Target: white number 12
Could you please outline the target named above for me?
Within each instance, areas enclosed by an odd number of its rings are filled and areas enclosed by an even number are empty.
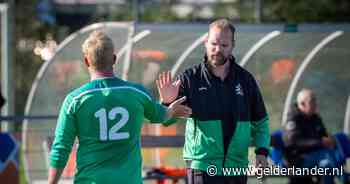
[[[126,139],[130,137],[129,132],[119,132],[117,131],[121,128],[128,122],[129,118],[129,113],[125,108],[121,107],[114,107],[114,108],[110,110],[108,114],[108,118],[109,120],[113,120],[115,119],[117,114],[121,114],[121,119],[113,125],[109,131],[108,132],[107,119],[107,113],[105,108],[100,109],[95,113],[95,117],[99,119],[100,129],[100,140],[104,141],[109,140],[117,140]]]

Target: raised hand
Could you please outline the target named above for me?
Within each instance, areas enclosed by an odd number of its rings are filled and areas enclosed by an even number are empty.
[[[170,104],[167,110],[167,112],[168,118],[185,117],[189,117],[192,113],[192,109],[184,105],[180,105],[186,100],[186,97],[183,97],[179,99]]]
[[[171,72],[169,71],[165,72],[162,72],[159,76],[157,81],[156,79],[156,83],[157,87],[160,97],[160,101],[163,103],[170,103],[174,101],[178,96],[179,92],[179,89],[181,82],[182,81],[178,80],[174,82],[172,82],[171,76]]]

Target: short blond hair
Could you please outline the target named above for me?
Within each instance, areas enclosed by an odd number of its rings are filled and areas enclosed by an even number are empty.
[[[234,38],[236,29],[235,28],[234,26],[229,20],[225,19],[220,19],[213,21],[209,26],[209,32],[210,34],[210,30],[215,27],[218,28],[222,30],[227,30],[231,31],[232,35],[232,42],[236,41],[235,40]]]
[[[84,42],[82,46],[82,51],[85,57],[87,57],[90,59],[92,67],[96,69],[97,70],[103,70],[107,69],[112,66],[113,66],[114,62],[114,46],[113,42],[111,38],[107,36],[107,34],[99,30],[95,31],[94,30]]]

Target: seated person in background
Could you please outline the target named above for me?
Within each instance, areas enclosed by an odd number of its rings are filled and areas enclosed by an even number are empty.
[[[283,138],[286,148],[284,152],[287,162],[288,167],[296,166],[295,167],[311,168],[315,166],[322,168],[331,168],[336,167],[334,155],[332,150],[335,146],[335,142],[327,133],[321,118],[317,112],[317,104],[315,94],[309,89],[302,89],[297,96],[297,103],[289,115],[287,122],[283,128],[284,129]],[[312,176],[290,176],[290,184],[299,183],[312,183]],[[322,183],[334,183],[334,176],[326,176],[324,177],[320,177]]]

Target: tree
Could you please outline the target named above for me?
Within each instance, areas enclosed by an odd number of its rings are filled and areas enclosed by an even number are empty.
[[[10,19],[13,29],[10,36],[13,36],[13,43],[10,48],[13,55],[13,75],[15,92],[15,115],[19,115],[23,114],[26,101],[30,89],[36,74],[43,61],[40,57],[35,55],[33,51],[37,40],[45,40],[48,33],[52,34],[56,39],[58,30],[55,25],[51,25],[41,22],[37,18],[37,12],[36,10],[37,0],[1,0],[0,3],[7,3],[12,6],[11,9],[11,19]],[[18,131],[20,128],[20,124],[14,128]]]
[[[275,21],[291,23],[309,23],[307,22],[319,23],[330,22],[335,23],[350,22],[350,1],[346,0],[339,0],[335,1],[331,0],[320,0],[316,1],[308,0],[265,0],[264,3],[264,22],[273,22]]]

